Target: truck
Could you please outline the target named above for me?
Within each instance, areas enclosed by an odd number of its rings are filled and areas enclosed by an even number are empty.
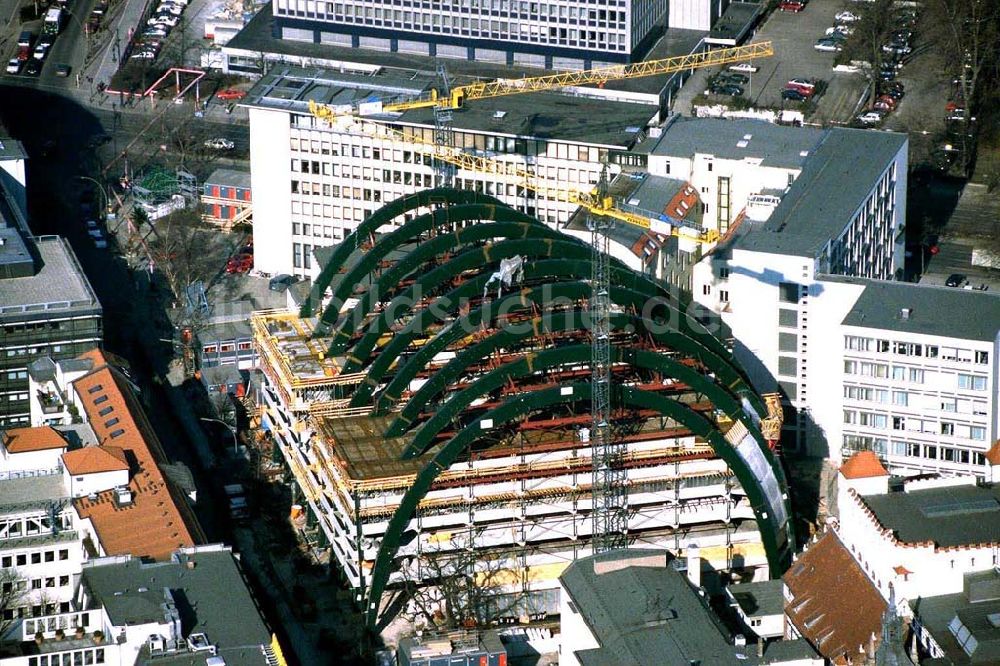
[[[62,9],[58,7],[51,7],[46,13],[43,24],[42,33],[50,35],[57,35],[60,31],[62,27],[64,13]]]
[[[223,488],[227,499],[228,508],[231,518],[236,522],[241,522],[249,518],[249,509],[244,489],[241,483],[225,485]]]

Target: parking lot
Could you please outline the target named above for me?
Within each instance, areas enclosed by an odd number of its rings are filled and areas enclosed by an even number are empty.
[[[821,52],[814,49],[815,41],[824,35],[826,29],[835,24],[834,15],[845,8],[845,0],[810,0],[804,11],[797,13],[774,12],[758,30],[751,42],[770,41],[774,42],[775,56],[751,63],[760,68],[743,87],[745,96],[760,107],[781,108],[798,108],[797,104],[783,101],[781,92],[786,82],[794,78],[814,78],[827,82],[827,90],[818,98],[816,110],[807,118],[807,122],[846,124],[850,121],[866,87],[864,76],[857,74],[836,72],[832,70],[835,53]],[[700,71],[693,75],[676,100],[675,111],[690,115],[692,99],[706,90],[708,77],[715,72]]]

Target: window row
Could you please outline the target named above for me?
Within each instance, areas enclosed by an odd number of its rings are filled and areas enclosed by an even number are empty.
[[[961,349],[953,347],[878,339],[858,336],[846,335],[844,349],[855,351],[890,353],[895,355],[932,358],[937,358],[948,361],[967,362],[985,365],[989,364],[989,351]]]
[[[55,550],[38,551],[30,553],[23,553],[4,555],[0,558],[0,567],[7,569],[14,566],[21,567],[28,566],[30,561],[31,565],[60,561],[65,561],[69,559],[69,549],[57,549]]]

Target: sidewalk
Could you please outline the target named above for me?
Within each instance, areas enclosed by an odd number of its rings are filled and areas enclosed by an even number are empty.
[[[124,52],[132,31],[136,29],[147,8],[148,4],[151,0],[125,0],[125,5],[112,24],[107,27],[107,32],[112,35],[103,53],[99,57],[99,63],[96,71],[90,74],[95,82],[103,82],[107,85],[119,67],[115,57],[124,56]],[[116,36],[120,41],[120,53],[116,54],[115,44]]]

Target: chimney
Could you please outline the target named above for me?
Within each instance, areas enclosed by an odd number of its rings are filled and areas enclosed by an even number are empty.
[[[698,546],[692,543],[688,545],[686,553],[687,565],[687,573],[690,583],[696,588],[701,588],[701,567],[700,550]]]
[[[912,312],[912,308],[902,308],[900,311],[900,316],[902,320],[909,320],[911,316]]]

